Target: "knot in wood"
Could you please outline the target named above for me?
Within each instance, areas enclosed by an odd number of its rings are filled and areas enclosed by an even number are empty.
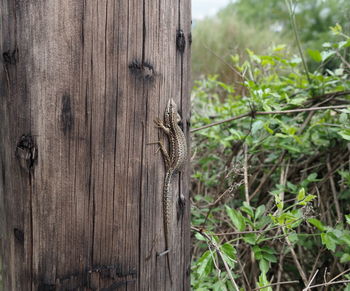
[[[3,60],[4,64],[9,65],[15,65],[17,62],[18,56],[18,49],[13,49],[15,50],[10,50],[3,52]]]
[[[179,52],[182,54],[184,53],[186,45],[186,41],[184,33],[182,29],[180,29],[177,31],[176,42],[176,46]]]
[[[19,160],[22,167],[28,170],[32,169],[37,159],[37,147],[34,142],[33,138],[30,134],[26,135],[25,134],[20,137],[20,138],[17,144],[16,149],[16,155]]]
[[[137,78],[142,80],[145,81],[150,82],[154,81],[155,77],[155,72],[154,68],[151,63],[144,61],[142,62],[136,59],[129,64],[129,68],[132,74],[134,74]]]

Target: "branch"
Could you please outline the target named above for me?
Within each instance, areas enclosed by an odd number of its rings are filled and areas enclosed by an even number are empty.
[[[274,111],[255,111],[257,112],[252,111],[233,117],[223,120],[212,123],[198,128],[195,128],[190,131],[191,133],[211,127],[222,124],[228,122],[240,119],[251,116],[252,117],[260,115],[267,115],[282,114],[297,113],[315,111],[321,110],[336,109],[342,109],[347,108],[350,106],[348,105],[336,105],[334,106],[313,107],[309,108],[300,108],[288,110]]]
[[[315,288],[328,286],[336,284],[339,284],[350,283],[350,280],[342,280],[340,281],[328,282],[321,284],[319,284],[308,287],[308,289],[303,289],[303,291],[307,291],[306,290]]]
[[[308,281],[305,273],[300,263],[294,250],[293,246],[288,237],[287,235],[285,238],[286,242],[290,249],[290,251],[292,255],[293,259],[301,277],[304,284],[306,286],[308,285]],[[283,233],[286,234],[284,228],[282,228]]]

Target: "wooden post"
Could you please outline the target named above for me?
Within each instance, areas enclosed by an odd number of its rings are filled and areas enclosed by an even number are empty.
[[[166,103],[171,97],[177,102],[183,121],[184,132],[188,134],[190,113],[189,109],[190,51],[190,0],[38,0],[32,1],[0,0],[0,21],[2,64],[0,79],[0,225],[2,276],[5,290],[189,290],[190,248],[188,181],[188,167],[173,181],[172,190],[174,196],[171,247],[173,282],[171,286],[166,266],[166,256],[158,257],[157,253],[164,251],[164,240],[162,206],[162,191],[164,175],[164,163],[155,145],[146,144],[164,138],[152,121],[157,117],[162,118]],[[184,209],[177,204],[178,193],[184,194],[187,202]]]

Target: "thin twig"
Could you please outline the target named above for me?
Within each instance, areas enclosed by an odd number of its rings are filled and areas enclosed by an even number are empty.
[[[211,127],[219,125],[228,122],[240,119],[251,116],[266,115],[282,114],[297,113],[315,111],[319,110],[338,109],[342,109],[347,108],[350,106],[348,105],[336,105],[334,106],[313,107],[309,108],[300,108],[288,110],[270,111],[255,111],[257,112],[252,111],[233,117],[223,120],[212,123],[201,127],[195,128],[191,130],[191,133]]]
[[[278,268],[277,281],[278,282],[280,282],[282,276],[283,268],[283,263],[285,256],[284,249],[284,245],[280,253]],[[276,291],[279,291],[280,289],[280,284],[279,284],[276,289]]]
[[[308,285],[308,281],[305,273],[301,266],[301,265],[299,261],[292,245],[288,237],[287,235],[285,238],[286,242],[290,249],[293,259],[301,277],[306,287]],[[285,231],[283,227],[283,232],[285,235]]]
[[[331,189],[333,196],[335,206],[337,215],[337,223],[338,223],[342,222],[342,214],[340,209],[339,200],[338,202],[337,192],[332,173],[329,176],[330,186],[331,184]],[[332,169],[330,162],[330,155],[328,155],[327,158],[327,164],[326,162],[327,168],[329,173],[331,173]]]
[[[343,275],[349,272],[350,271],[350,267],[349,269],[347,269],[339,274],[332,278],[329,282],[332,282]]]
[[[292,1],[290,0],[286,0],[287,8],[288,6],[289,14],[290,18],[292,27],[295,37],[296,42],[299,52],[306,75],[310,86],[313,84],[309,75],[309,72],[301,46],[301,42],[299,36],[296,22],[295,17],[295,12],[292,8]]]
[[[350,90],[345,90],[343,91],[339,91],[328,93],[321,95],[312,97],[310,100],[326,99],[326,100],[316,105],[318,106],[322,104],[326,101],[327,102],[331,99],[337,97],[343,96],[350,95]]]
[[[315,278],[319,270],[317,269],[316,271],[310,280],[306,287],[306,288],[303,289],[303,291],[307,291],[311,285]]]
[[[299,218],[295,220],[286,224],[273,227],[259,230],[254,230],[235,232],[217,233],[212,234],[216,236],[237,235],[251,234],[254,233],[261,234],[269,231],[282,228],[286,226],[294,224],[297,222],[302,220],[302,218]],[[193,227],[191,227],[192,230],[199,231],[199,230]]]
[[[242,265],[242,264],[239,258],[237,256],[236,260],[240,267],[244,280],[248,289],[248,291],[252,291],[251,287],[250,287],[248,278],[246,272],[244,270],[245,265]]]
[[[319,287],[323,287],[324,285],[324,287],[337,284],[341,284],[350,283],[350,280],[342,280],[340,281],[328,282],[321,284],[314,285],[309,287],[308,289],[318,288]]]
[[[246,142],[244,145],[244,179],[245,191],[245,195],[246,201],[248,204],[249,205],[250,198],[249,197],[249,189],[248,172],[248,147]]]
[[[319,251],[314,264],[313,263],[313,267],[309,278],[310,283],[312,281],[311,279],[312,273],[313,275],[317,267],[317,265],[319,261],[320,256],[323,251],[323,249],[322,249]]]
[[[322,180],[318,182],[316,186],[319,187],[320,187],[328,180],[330,176],[334,174],[342,164],[343,160],[349,156],[349,152],[347,150],[346,153],[338,158],[337,157],[337,162],[334,162],[335,159],[333,158],[332,160],[334,165],[335,164],[336,164],[327,174]],[[310,194],[314,194],[315,193],[315,189],[312,190]],[[350,161],[349,164],[350,166]],[[347,163],[346,161],[345,163]]]
[[[350,69],[350,63],[342,56],[338,50],[336,52],[337,55],[348,68]]]

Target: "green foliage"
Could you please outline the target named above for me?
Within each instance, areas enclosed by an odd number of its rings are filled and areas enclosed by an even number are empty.
[[[237,0],[228,5],[225,9],[221,10],[216,16],[195,22],[193,30],[193,70],[194,80],[208,74],[219,75],[220,80],[227,82],[240,79],[228,65],[231,56],[236,54],[245,59],[245,48],[251,48],[258,54],[265,54],[268,48],[277,43],[286,43],[291,51],[296,51],[293,33],[291,28],[289,12],[285,1],[277,0]],[[346,34],[350,32],[350,0],[302,0],[294,1],[288,0],[292,5],[298,27],[298,31],[303,46],[309,49],[313,60],[320,62],[320,57],[317,52],[322,46],[326,42],[332,37],[332,33],[328,28],[336,23],[343,25]],[[327,66],[333,68],[338,65],[333,59],[329,59]],[[313,69],[317,68],[317,63],[309,62]]]
[[[233,54],[237,54],[241,57],[245,58],[245,49],[248,47],[254,48],[256,52],[262,53],[267,51],[271,43],[287,42],[287,38],[285,38],[281,35],[275,35],[267,28],[261,28],[258,33],[254,24],[246,24],[233,14],[220,14],[219,16],[198,21],[196,21],[193,27],[192,60],[192,67],[194,78],[198,79],[210,74],[220,74],[220,79],[224,81],[230,81],[238,78],[228,65]]]
[[[192,269],[192,286],[194,290],[236,290],[236,285],[243,290],[270,285],[278,280],[283,281],[299,280],[303,277],[293,261],[298,260],[307,277],[312,276],[316,256],[316,266],[336,266],[331,270],[333,277],[345,270],[350,260],[350,206],[346,201],[350,196],[350,177],[349,154],[350,126],[349,67],[346,60],[349,38],[338,24],[331,29],[336,36],[321,49],[310,48],[306,57],[317,65],[318,69],[306,75],[299,57],[290,54],[283,45],[273,47],[270,54],[261,55],[247,49],[246,58],[236,55],[231,57],[231,66],[240,74],[240,84],[221,82],[215,74],[195,83],[192,97],[193,111],[192,124],[195,129],[217,121],[236,117],[234,121],[225,122],[195,132],[192,140],[195,153],[193,163],[193,189],[192,224],[196,239]],[[332,70],[324,66],[331,57],[336,58],[339,66]],[[294,283],[282,290],[301,290],[306,284]],[[327,107],[328,109],[307,111],[315,107]],[[282,111],[299,109],[287,114]],[[271,286],[260,290],[275,290]]]
[[[314,49],[319,48],[331,35],[328,28],[336,23],[343,23],[348,33],[350,28],[349,23],[350,3],[346,0],[329,0],[325,1],[315,0],[287,0],[291,4],[295,14],[302,42],[307,47]],[[232,15],[234,13],[240,17],[246,23],[255,25],[259,28],[269,26],[283,34],[287,34],[291,37],[291,29],[289,19],[289,12],[285,1],[275,0],[238,0],[228,6],[223,13]]]

